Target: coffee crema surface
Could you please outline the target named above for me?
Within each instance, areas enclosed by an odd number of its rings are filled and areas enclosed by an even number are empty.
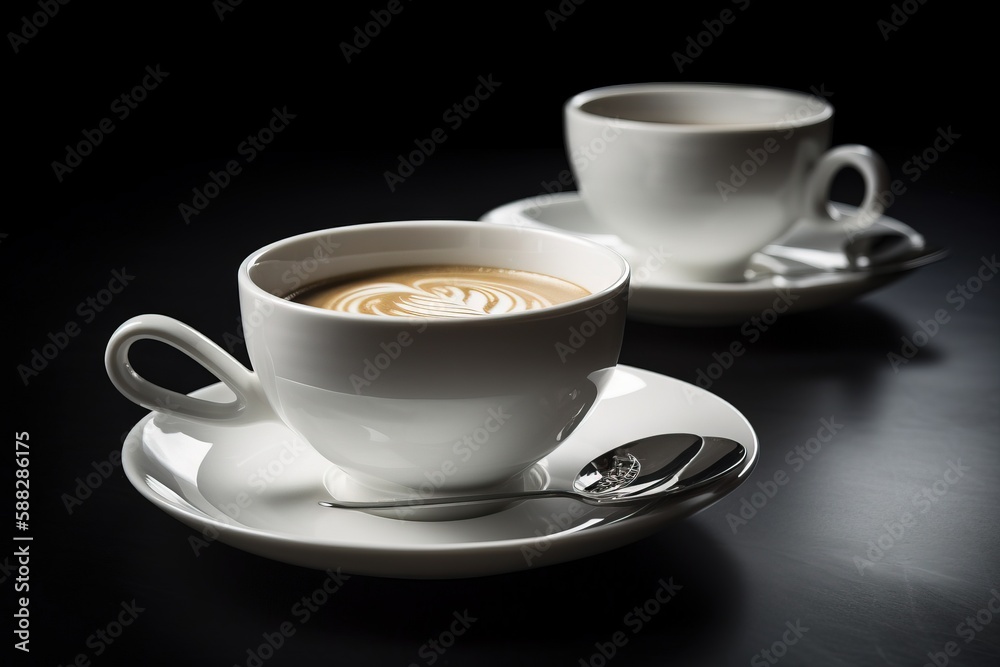
[[[308,287],[287,297],[298,303],[339,312],[372,315],[426,318],[462,318],[530,311],[570,301],[589,295],[588,291],[572,282],[544,274],[521,270],[490,267],[452,265],[438,265],[397,268],[352,276]]]

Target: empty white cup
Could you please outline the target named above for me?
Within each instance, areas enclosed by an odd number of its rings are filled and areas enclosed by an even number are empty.
[[[674,83],[651,83],[613,86],[582,92],[565,103],[566,145],[580,194],[594,217],[610,231],[637,248],[664,246],[670,257],[662,271],[669,278],[685,281],[741,281],[751,255],[789,230],[800,219],[822,220],[843,226],[846,234],[873,222],[881,213],[878,195],[888,188],[888,172],[881,158],[870,149],[856,144],[829,149],[834,109],[820,97],[798,92],[740,85]],[[829,206],[829,190],[835,174],[846,166],[860,171],[866,190],[856,216],[846,220]]]

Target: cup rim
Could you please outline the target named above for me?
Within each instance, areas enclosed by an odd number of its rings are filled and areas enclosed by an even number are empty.
[[[331,320],[356,322],[371,325],[382,323],[396,327],[417,322],[443,326],[474,326],[513,320],[534,320],[561,316],[586,310],[611,298],[628,284],[631,274],[630,264],[621,254],[609,247],[582,236],[561,231],[529,227],[520,227],[477,221],[443,220],[413,220],[357,223],[306,232],[281,239],[258,249],[245,258],[239,267],[238,280],[240,287],[249,290],[257,298],[262,299],[276,307],[287,308],[304,316]],[[477,317],[413,317],[394,315],[372,315],[334,311],[295,302],[284,296],[274,294],[257,284],[250,274],[250,270],[266,254],[291,244],[350,230],[357,231],[428,227],[441,228],[449,226],[515,233],[525,233],[553,238],[586,248],[604,255],[619,265],[620,273],[613,282],[599,290],[578,298],[539,309]]]
[[[757,85],[704,82],[650,82],[603,86],[578,93],[570,98],[564,105],[566,112],[587,120],[604,122],[611,121],[620,126],[654,132],[690,134],[714,134],[752,132],[769,132],[813,126],[833,118],[834,110],[832,104],[821,96],[790,89]],[[638,120],[602,115],[583,109],[584,105],[595,100],[633,94],[653,93],[702,92],[725,91],[741,95],[766,96],[791,100],[800,100],[804,104],[816,100],[821,108],[816,112],[804,117],[757,123],[675,123]]]

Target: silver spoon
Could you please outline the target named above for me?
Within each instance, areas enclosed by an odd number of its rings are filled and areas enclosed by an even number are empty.
[[[627,443],[603,454],[586,465],[576,476],[572,488],[448,497],[422,498],[358,502],[332,500],[319,502],[321,506],[344,509],[386,509],[423,506],[448,506],[542,498],[571,498],[593,505],[623,504],[680,492],[707,483],[730,471],[744,461],[747,451],[740,443],[722,437],[703,437],[691,434],[661,434]]]
[[[831,235],[828,231],[806,230],[799,231],[791,245],[777,243],[767,246],[754,255],[747,272],[748,279],[772,277],[799,277],[837,273],[885,274],[906,271],[938,261],[947,255],[947,250],[928,245],[922,235],[895,221],[883,219],[877,221],[867,229],[852,235]]]
[[[814,275],[837,273],[863,273],[868,275],[894,273],[910,270],[941,260],[949,253],[946,249],[938,247],[905,247],[905,240],[887,235],[883,237],[870,237],[846,246],[837,263],[826,261],[817,252],[801,251],[794,253],[786,251],[799,249],[783,248],[780,254],[772,247],[768,249],[769,258],[755,262],[747,271],[747,278],[752,279],[771,277],[799,278]],[[899,250],[887,252],[884,248],[894,246]]]

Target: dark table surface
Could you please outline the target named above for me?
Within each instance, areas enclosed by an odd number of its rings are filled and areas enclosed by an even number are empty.
[[[986,68],[984,18],[936,3],[899,3],[799,16],[800,9],[735,2],[670,11],[667,24],[628,3],[567,2],[522,9],[383,3],[345,5],[325,15],[252,3],[159,11],[65,5],[43,20],[40,5],[23,3],[7,12],[13,85],[9,203],[1,249],[11,305],[6,312],[11,398],[3,415],[8,435],[30,437],[30,526],[0,554],[8,639],[17,664],[160,664],[587,665],[622,664],[993,665],[1000,659],[1000,389],[995,142],[984,120],[987,101],[954,73]],[[620,362],[692,382],[735,340],[747,349],[709,388],[745,414],[761,439],[761,457],[749,481],[711,507],[627,547],[559,565],[480,578],[438,581],[353,576],[306,622],[289,610],[323,583],[327,573],[278,563],[221,544],[195,554],[189,539],[199,534],[157,510],[131,487],[117,461],[124,435],[145,412],[116,393],[103,371],[103,347],[118,324],[135,314],[158,311],[188,322],[225,347],[238,337],[235,268],[254,249],[290,234],[358,222],[431,218],[473,219],[508,201],[574,185],[559,181],[569,164],[561,148],[560,104],[573,93],[599,85],[644,80],[733,81],[824,92],[838,109],[834,143],[859,142],[879,149],[902,188],[888,212],[950,250],[948,258],[863,297],[812,313],[788,313],[750,342],[739,325],[704,329],[628,322]],[[190,392],[215,380],[194,363],[152,344],[135,348],[146,376]],[[439,126],[449,135],[413,174],[391,189],[384,174]],[[178,208],[232,159],[241,172],[195,216]],[[671,580],[683,588],[638,627],[625,620]],[[496,90],[460,123],[445,114],[492,76]],[[243,140],[266,125],[278,111],[288,125],[249,160]],[[68,327],[75,332],[35,376],[17,369]],[[14,650],[19,597],[29,597],[30,654]],[[113,126],[71,169],[69,150],[95,135],[104,118]],[[457,615],[476,619],[444,651],[434,649]],[[859,184],[846,175],[835,184],[834,198],[856,202]],[[274,652],[258,648],[289,621],[295,630]],[[2,465],[12,488],[17,445],[11,441]],[[940,131],[959,135],[947,150],[930,152]],[[30,543],[28,568],[19,573],[16,550]],[[117,274],[131,276],[118,294],[105,291]]]

